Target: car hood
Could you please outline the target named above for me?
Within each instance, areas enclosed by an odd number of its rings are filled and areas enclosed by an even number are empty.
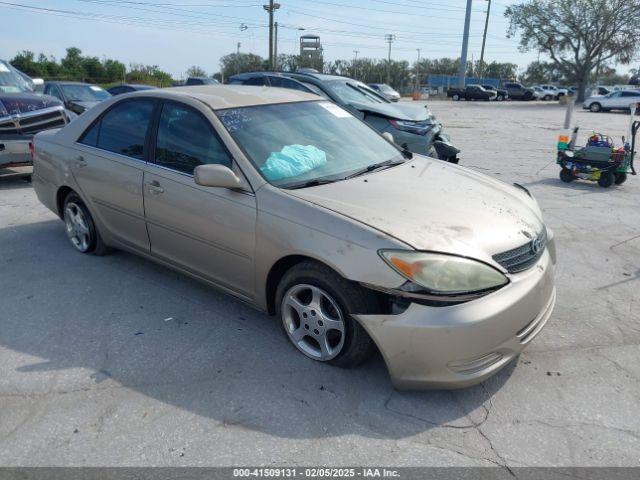
[[[354,103],[356,102],[350,104],[355,108],[361,111],[373,113],[386,117],[400,120],[423,121],[431,117],[431,112],[426,106],[409,103],[396,103],[392,104],[384,103],[377,104],[369,103]]]
[[[287,191],[292,195],[351,218],[389,235],[416,249],[442,252],[467,256],[490,262],[492,255],[523,245],[535,238],[544,228],[537,203],[522,190],[468,169],[426,157],[414,155],[414,159],[401,165],[348,180],[309,188]]]
[[[12,115],[26,113],[50,107],[58,106],[62,106],[62,102],[56,98],[46,95],[42,95],[34,93],[0,93],[0,116]]]

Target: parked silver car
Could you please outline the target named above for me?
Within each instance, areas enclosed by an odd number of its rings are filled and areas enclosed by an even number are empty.
[[[460,387],[480,382],[510,362],[542,330],[555,304],[555,250],[552,232],[544,225],[538,204],[523,187],[512,186],[452,164],[404,152],[348,111],[313,94],[286,89],[239,86],[202,86],[140,92],[114,97],[91,109],[63,129],[36,135],[33,184],[40,201],[64,220],[66,234],[77,251],[99,255],[114,247],[142,255],[217,287],[277,317],[288,339],[307,358],[340,366],[357,366],[377,347],[386,361],[393,383],[397,388]]]
[[[626,90],[622,91],[615,91],[603,96],[597,95],[587,98],[583,103],[583,108],[594,112],[614,110],[630,110],[631,106],[632,105],[640,102],[640,90]]]

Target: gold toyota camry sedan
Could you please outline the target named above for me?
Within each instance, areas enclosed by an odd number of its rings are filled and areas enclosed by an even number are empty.
[[[356,366],[378,348],[397,388],[458,388],[480,382],[510,362],[542,330],[553,309],[556,293],[554,284],[555,250],[552,231],[544,225],[538,205],[525,188],[504,183],[462,167],[406,152],[340,107],[312,94],[279,88],[236,86],[203,86],[144,91],[115,97],[89,110],[62,129],[40,133],[35,137],[33,185],[41,202],[62,218],[71,247],[85,254],[102,255],[112,247],[136,253],[201,280],[276,316],[287,338],[300,353],[313,360],[343,367]]]

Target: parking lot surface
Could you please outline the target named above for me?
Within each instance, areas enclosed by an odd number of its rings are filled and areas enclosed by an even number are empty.
[[[274,320],[225,295],[163,267],[121,251],[105,257],[83,256],[68,246],[61,221],[39,204],[29,183],[17,177],[0,179],[0,466],[19,466],[336,465],[442,466],[449,465],[569,466],[640,465],[640,177],[630,177],[625,185],[604,189],[591,182],[560,183],[554,159],[556,137],[564,117],[564,107],[548,103],[474,103],[434,101],[429,105],[462,151],[461,164],[507,182],[518,182],[530,189],[541,205],[548,225],[555,231],[558,254],[556,309],[545,329],[516,361],[483,384],[459,391],[399,392],[392,389],[383,361],[379,357],[352,371],[316,364],[291,347]],[[574,118],[582,127],[582,142],[593,130],[612,135],[618,144],[628,125],[628,114],[576,112]]]

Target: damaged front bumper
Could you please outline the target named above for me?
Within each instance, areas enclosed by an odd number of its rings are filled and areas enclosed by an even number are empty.
[[[375,315],[359,314],[354,316],[364,327],[377,345],[386,362],[393,385],[399,389],[447,389],[467,387],[479,383],[494,374],[515,358],[542,329],[553,311],[556,296],[555,281],[555,245],[551,237],[546,250],[534,266],[523,272],[510,275],[510,283],[501,289],[478,299],[456,305],[439,307],[412,303],[403,313]]]

